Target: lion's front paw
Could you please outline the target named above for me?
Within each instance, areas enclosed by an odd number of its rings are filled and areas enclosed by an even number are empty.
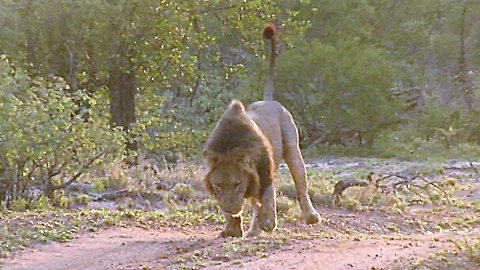
[[[240,229],[236,229],[226,228],[220,233],[220,237],[224,238],[231,237],[242,237],[243,235],[243,231],[240,227]]]
[[[261,218],[259,221],[259,225],[261,229],[267,232],[269,232],[273,231],[276,227],[276,218],[274,215],[273,217],[265,218]]]
[[[310,213],[309,213],[305,215],[305,219],[307,224],[311,224],[318,223],[321,219],[320,215],[315,211]]]
[[[277,224],[276,215],[275,209],[273,209],[263,208],[259,215],[258,216],[258,221],[259,227],[263,230],[267,232],[271,232],[272,231],[276,228]]]
[[[225,228],[221,233],[220,236],[225,238],[228,237],[243,237],[242,218],[239,216],[235,217],[231,216],[227,216],[226,218],[227,220],[227,224]]]

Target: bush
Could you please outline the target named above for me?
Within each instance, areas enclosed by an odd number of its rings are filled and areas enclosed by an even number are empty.
[[[293,49],[285,52],[279,61],[276,89],[276,98],[291,111],[304,136],[307,143],[324,136],[324,142],[344,145],[349,144],[371,144],[379,130],[393,122],[396,104],[390,99],[391,77],[391,67],[388,60],[386,51],[378,48],[361,45],[354,39],[338,40],[335,44],[327,44],[317,40],[310,42],[303,42]]]
[[[106,99],[99,96],[90,96],[81,90],[72,91],[62,78],[55,77],[48,79],[40,77],[31,77],[20,68],[10,63],[5,55],[0,55],[0,62],[0,128],[0,194],[0,199],[7,207],[10,201],[20,197],[34,199],[43,193],[48,197],[52,197],[55,190],[62,189],[78,179],[85,169],[96,162],[109,160],[122,151],[124,134],[119,130],[113,130],[109,127],[107,104],[99,102]]]

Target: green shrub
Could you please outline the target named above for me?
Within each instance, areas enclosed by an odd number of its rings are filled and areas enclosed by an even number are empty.
[[[362,45],[355,39],[342,39],[333,44],[317,40],[310,42],[302,42],[295,48],[284,53],[279,62],[277,81],[277,99],[291,110],[304,135],[306,140],[325,136],[324,141],[333,144],[372,144],[375,136],[378,131],[392,123],[395,111],[396,103],[390,99],[391,77],[392,68],[388,61],[387,51],[372,46]]]
[[[70,183],[75,181],[92,164],[99,161],[106,162],[119,154],[122,149],[124,136],[120,130],[112,130],[109,126],[107,105],[101,91],[97,92],[96,97],[81,90],[73,90],[60,78],[55,77],[48,79],[40,77],[31,77],[20,68],[10,63],[5,55],[0,55],[0,124],[0,173],[0,199],[8,206],[12,200],[23,197],[33,199],[37,198],[39,191],[48,197],[52,197],[55,190],[64,188]]]

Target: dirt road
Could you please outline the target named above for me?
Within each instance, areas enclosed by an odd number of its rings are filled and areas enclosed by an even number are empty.
[[[295,240],[270,254],[267,253],[260,258],[253,256],[242,259],[231,259],[220,254],[223,246],[233,239],[221,239],[216,236],[217,232],[207,231],[148,230],[137,228],[114,228],[93,234],[88,234],[68,243],[57,243],[26,250],[16,257],[4,260],[3,270],[21,270],[25,269],[52,270],[69,269],[73,270],[142,269],[179,269],[183,268],[230,269],[386,269],[396,269],[407,262],[412,262],[441,250],[456,250],[455,245],[447,240],[453,235],[450,233],[440,233],[432,235],[411,235],[400,237],[375,235],[363,238],[330,239],[326,238]],[[199,258],[192,264],[184,265],[185,258],[191,258],[196,256]],[[203,256],[206,249],[209,256]],[[245,239],[240,241],[250,241]]]

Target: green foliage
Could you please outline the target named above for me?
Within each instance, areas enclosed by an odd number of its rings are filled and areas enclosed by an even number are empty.
[[[51,205],[45,196],[41,196],[37,199],[35,200],[30,200],[26,198],[23,197],[17,198],[11,201],[9,207],[10,210],[19,212],[31,210],[49,210]]]
[[[148,0],[126,1],[72,1],[42,0],[32,1],[5,2],[0,17],[5,26],[0,32],[1,47],[11,56],[20,60],[29,71],[43,75],[54,74],[65,79],[73,89],[84,89],[90,93],[107,89],[114,104],[115,83],[109,81],[118,69],[123,74],[131,74],[127,82],[134,85],[137,91],[135,104],[137,117],[131,115],[132,112],[123,112],[129,120],[137,118],[139,123],[135,123],[131,133],[141,149],[165,156],[171,151],[182,152],[187,156],[204,141],[206,131],[218,115],[217,107],[221,106],[233,96],[229,93],[235,86],[245,68],[243,61],[248,56],[259,52],[260,30],[265,21],[275,18],[281,7],[273,1],[266,5],[261,1],[232,1],[228,3],[205,1],[154,1]],[[292,20],[286,20],[281,24],[288,31],[296,27]],[[118,119],[114,117],[113,122],[118,123]],[[290,10],[285,10],[285,14],[290,14]]]
[[[0,150],[3,154],[0,159],[2,165],[0,169],[1,200],[7,202],[20,196],[34,199],[36,190],[43,192],[46,196],[51,196],[54,190],[61,187],[78,174],[82,173],[94,160],[101,160],[107,162],[112,157],[117,156],[118,151],[122,149],[123,136],[120,131],[112,131],[108,125],[107,115],[103,113],[105,104],[99,103],[102,99],[98,96],[92,97],[80,91],[69,91],[68,85],[60,78],[54,78],[47,80],[41,77],[30,78],[21,68],[11,65],[6,57],[2,55],[0,61],[0,118],[4,120],[0,124]]]
[[[391,69],[385,50],[361,45],[358,41],[351,39],[345,39],[331,45],[320,42],[310,42],[289,51],[284,54],[279,65],[277,87],[279,95],[278,99],[290,109],[307,136],[315,136],[315,132],[325,132],[326,142],[345,144],[356,140],[361,143],[371,144],[379,130],[392,122],[395,110],[395,103],[389,99],[391,82]]]

